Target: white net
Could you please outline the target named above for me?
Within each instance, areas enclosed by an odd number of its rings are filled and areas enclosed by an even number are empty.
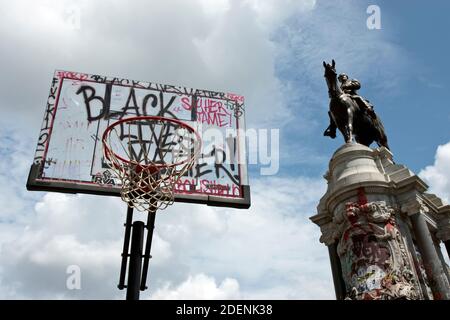
[[[179,180],[194,164],[199,153],[201,142],[199,137],[193,128],[176,120],[157,117],[137,117],[118,121],[107,129],[103,137],[103,147],[105,159],[108,165],[122,182],[121,199],[140,211],[164,209],[174,202],[174,187]]]

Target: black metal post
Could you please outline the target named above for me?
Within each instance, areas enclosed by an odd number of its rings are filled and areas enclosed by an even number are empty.
[[[125,232],[122,256],[121,268],[119,282],[118,287],[121,291],[125,288],[126,288],[125,281],[127,264],[129,253],[129,246],[131,230],[133,214],[133,207],[128,207],[127,210],[127,216],[125,225]]]
[[[149,209],[147,223],[146,227],[147,229],[146,245],[145,249],[144,260],[140,290],[143,291],[147,289],[146,283],[148,271],[149,264],[149,260],[151,257],[151,253],[150,255],[151,250],[152,240],[155,223],[156,213],[156,209],[152,210],[153,209]]]
[[[132,233],[131,246],[130,261],[128,273],[127,293],[126,298],[128,300],[139,300],[142,262],[143,237],[144,227],[144,223],[141,221],[135,221],[133,224],[133,229]]]

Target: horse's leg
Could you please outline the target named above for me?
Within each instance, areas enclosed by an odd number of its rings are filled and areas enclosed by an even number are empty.
[[[336,131],[337,127],[330,111],[328,111],[329,118],[330,120],[330,124],[326,130],[325,129],[324,136],[329,136],[334,139],[336,136]]]

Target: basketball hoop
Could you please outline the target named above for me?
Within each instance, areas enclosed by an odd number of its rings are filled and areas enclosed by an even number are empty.
[[[121,198],[130,206],[140,211],[149,210],[165,209],[174,202],[174,189],[177,182],[193,165],[201,150],[201,138],[194,128],[179,120],[155,116],[140,116],[122,119],[112,124],[105,130],[102,138],[104,158],[107,164],[115,173],[122,183]]]

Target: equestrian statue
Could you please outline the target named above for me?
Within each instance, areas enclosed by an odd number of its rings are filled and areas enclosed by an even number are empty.
[[[346,143],[351,143],[353,139],[358,143],[368,146],[375,141],[380,147],[383,146],[389,149],[387,138],[382,122],[376,114],[372,104],[367,100],[361,97],[357,92],[361,87],[360,81],[354,79],[350,79],[346,74],[342,73],[337,77],[334,59],[331,64],[323,62],[325,70],[324,76],[327,82],[330,101],[329,110],[330,126],[325,130],[324,135],[334,139],[336,136],[336,128],[340,131],[344,137]],[[340,83],[338,86],[338,79]]]

